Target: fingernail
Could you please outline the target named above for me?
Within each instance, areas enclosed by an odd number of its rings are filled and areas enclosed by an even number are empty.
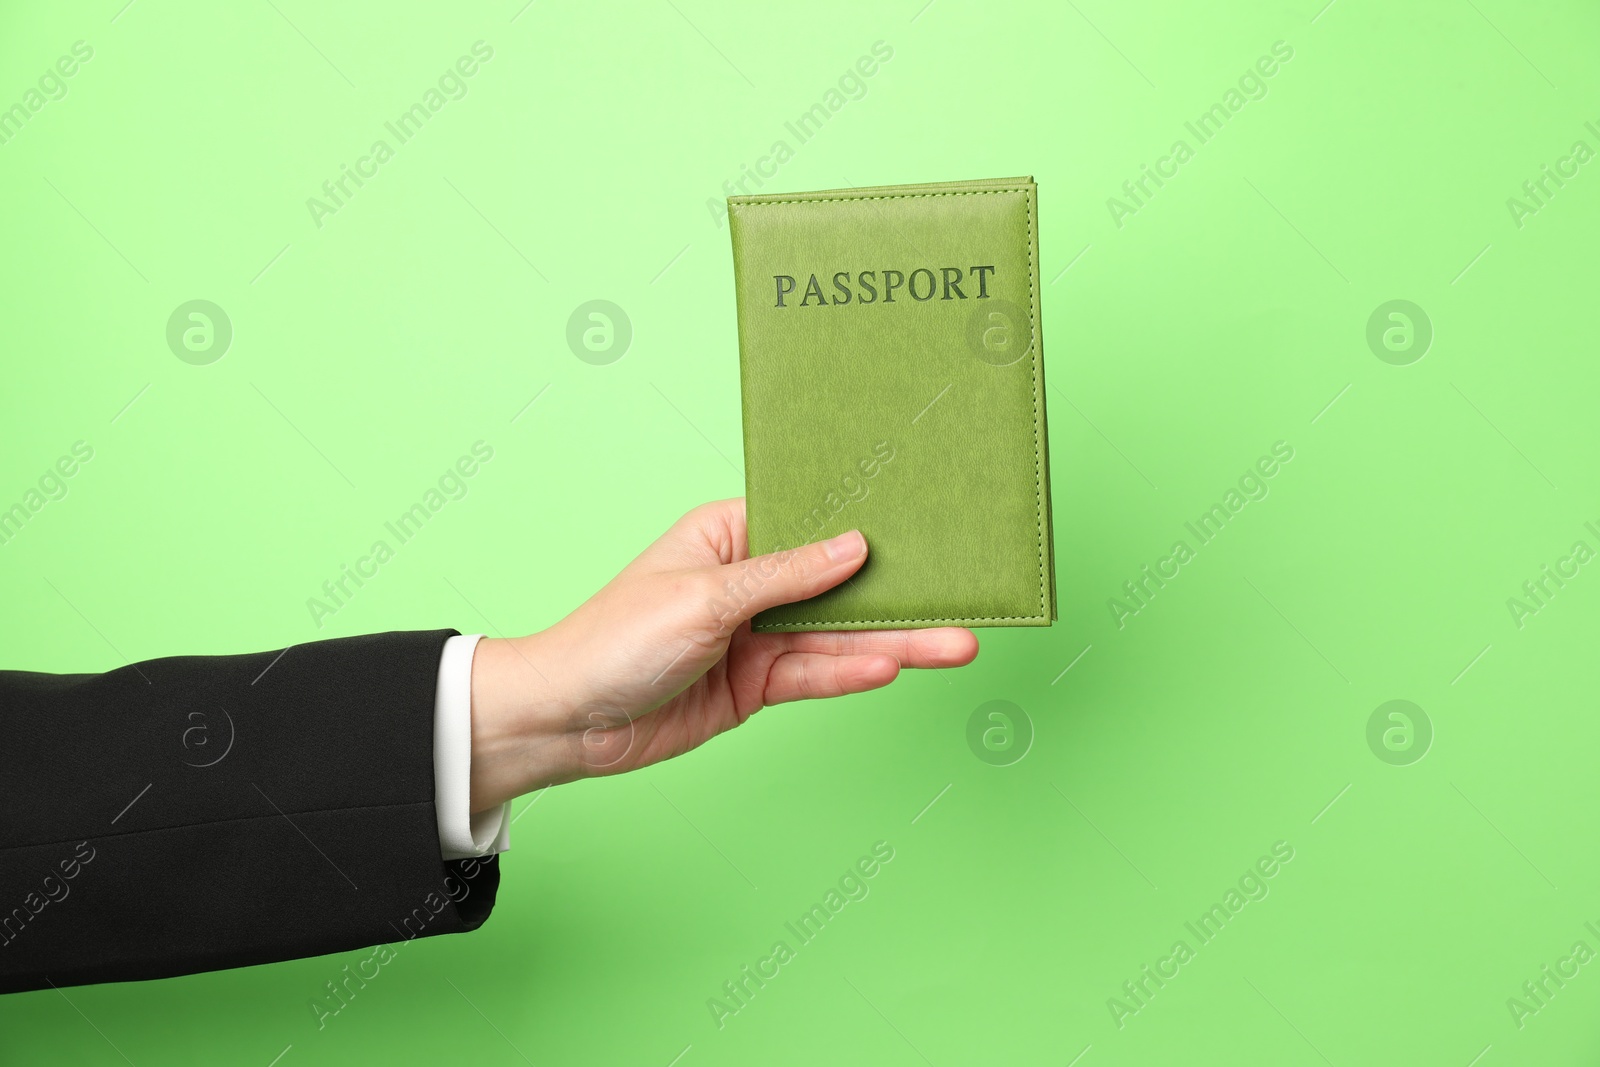
[[[839,563],[854,559],[864,552],[866,547],[863,535],[858,531],[853,530],[830,539],[822,544],[830,562]]]

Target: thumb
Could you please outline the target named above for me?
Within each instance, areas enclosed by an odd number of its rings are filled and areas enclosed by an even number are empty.
[[[771,607],[810,598],[838,585],[856,572],[867,558],[867,544],[859,530],[851,530],[828,540],[804,545],[712,568],[719,587],[737,605],[733,624],[750,619],[756,613]]]

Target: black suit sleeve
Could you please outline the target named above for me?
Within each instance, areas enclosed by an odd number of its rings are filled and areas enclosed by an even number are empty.
[[[0,993],[105,981],[155,978],[308,956],[478,928],[492,910],[499,879],[497,860],[442,861],[434,805],[433,728],[436,678],[443,643],[454,631],[390,633],[310,643],[252,655],[157,659],[90,676],[0,671]]]

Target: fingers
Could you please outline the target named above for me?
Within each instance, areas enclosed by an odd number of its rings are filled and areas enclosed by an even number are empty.
[[[640,553],[630,567],[651,571],[734,563],[748,556],[748,540],[744,497],[736,497],[704,503],[683,514],[667,531]]]
[[[834,697],[876,689],[891,683],[899,673],[899,664],[892,655],[878,654],[854,656],[836,656],[823,653],[791,652],[777,657],[769,671],[762,703],[769,706],[797,700]]]
[[[746,502],[742,496],[708,502],[698,506],[686,513],[673,528],[682,533],[689,546],[708,548],[711,558],[726,564],[745,559],[748,555],[748,540],[746,520]]]
[[[978,653],[978,640],[971,630],[959,627],[941,627],[929,629],[790,633],[756,635],[781,652],[806,652],[848,656],[854,655],[887,654],[894,656],[903,667],[920,668],[958,667],[971,663]]]
[[[867,545],[859,531],[852,530],[831,539],[712,568],[713,584],[737,602],[737,621],[747,620],[760,610],[813,597],[841,583],[857,571],[867,558]]]

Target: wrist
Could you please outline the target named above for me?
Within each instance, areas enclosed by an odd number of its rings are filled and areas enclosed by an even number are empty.
[[[480,639],[474,654],[471,675],[471,731],[470,812],[475,815],[535,789],[584,777],[584,769],[571,728],[575,699],[561,684],[560,659],[548,654],[549,631],[518,639]]]

